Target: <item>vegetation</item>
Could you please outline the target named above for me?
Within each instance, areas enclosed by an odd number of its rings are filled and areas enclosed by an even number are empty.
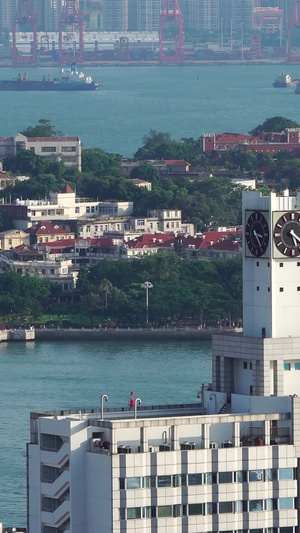
[[[58,131],[55,130],[50,120],[46,119],[40,119],[37,125],[32,127],[32,126],[27,127],[24,131],[20,132],[21,133],[27,137],[47,137],[58,136],[62,135],[62,132]]]
[[[274,116],[276,117],[267,118],[263,123],[259,125],[249,132],[250,135],[257,136],[261,134],[259,133],[266,132],[280,132],[287,128],[299,128],[300,126],[298,123],[290,119],[288,119],[282,116]]]

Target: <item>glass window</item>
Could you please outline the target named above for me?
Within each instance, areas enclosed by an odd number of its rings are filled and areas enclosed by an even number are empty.
[[[128,508],[127,511],[127,519],[140,519],[141,517],[141,508],[139,507],[135,507],[137,508]]]
[[[130,477],[128,478],[127,479],[127,489],[134,489],[141,488],[141,478],[139,477]]]
[[[217,513],[217,505],[218,504],[209,502],[210,503],[205,504],[206,508],[206,512],[204,513],[207,515],[212,515]]]
[[[156,477],[154,476],[145,476],[143,479],[143,488],[155,488],[156,486]]]
[[[233,511],[233,502],[219,502],[219,513],[232,513]]]
[[[232,481],[232,472],[220,472],[219,475],[219,483],[231,483]]]
[[[167,505],[165,506],[158,506],[158,518],[165,517],[172,517],[172,507],[171,505]]]
[[[187,507],[189,507],[189,515],[202,515],[203,513],[203,504],[191,504]]]
[[[265,504],[265,510],[270,511],[274,510],[273,509],[273,499],[266,499]]]
[[[262,533],[264,532],[263,528],[259,529],[261,528],[257,529],[250,529],[250,533]]]
[[[280,468],[279,471],[279,480],[291,480],[295,479],[295,473],[293,468]]]
[[[148,506],[143,508],[143,518],[155,518],[156,516],[156,507],[154,506]]]
[[[277,480],[277,469],[267,469],[266,472],[266,481],[272,481]]]
[[[176,504],[177,505],[173,505],[173,517],[178,517],[182,516],[182,505]]]
[[[202,474],[188,474],[188,485],[202,485]]]
[[[239,483],[248,481],[247,480],[247,471],[242,471],[242,470],[234,472],[234,481]]]
[[[262,469],[260,470],[250,470],[249,473],[249,481],[263,481],[263,471]]]
[[[235,513],[238,513],[243,512],[243,501],[241,500],[235,502]]]
[[[300,370],[300,362],[296,362],[295,365],[295,370]],[[299,289],[300,291],[300,288]]]
[[[281,527],[280,529],[280,533],[293,533],[294,529],[293,527]]]
[[[290,371],[291,369],[291,364],[289,363],[284,363],[284,370],[286,371]]]
[[[173,487],[177,487],[181,486],[181,475],[177,474],[178,475],[174,475],[172,476],[173,482]]]
[[[250,501],[249,502],[249,511],[263,511],[263,500],[252,500]]]
[[[125,478],[120,478],[119,481],[119,486],[120,490],[126,489],[125,488]]]
[[[287,509],[293,509],[294,507],[294,499],[292,498],[279,498],[279,508],[280,510]]]
[[[120,512],[120,520],[125,520],[125,509],[123,508],[119,510]]]
[[[160,487],[171,487],[171,476],[158,476],[157,480],[157,486]]]

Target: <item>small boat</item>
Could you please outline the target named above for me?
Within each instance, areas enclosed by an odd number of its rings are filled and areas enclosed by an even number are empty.
[[[273,87],[277,88],[281,88],[292,87],[296,86],[299,81],[300,81],[299,78],[297,78],[293,79],[289,74],[285,74],[283,71],[281,74],[279,74],[273,83]]]

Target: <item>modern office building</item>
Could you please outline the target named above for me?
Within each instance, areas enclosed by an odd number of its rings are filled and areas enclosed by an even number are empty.
[[[128,31],[128,0],[103,0],[103,12],[102,27],[103,31]]]
[[[28,463],[28,533],[95,533],[134,533],[197,533],[201,532],[238,533],[298,533],[299,518],[300,398],[300,193],[292,197],[286,189],[282,196],[263,196],[258,192],[245,192],[243,199],[244,334],[220,334],[213,337],[213,380],[210,386],[202,385],[195,402],[186,405],[144,406],[144,398],[133,398],[122,408],[104,409],[105,393],[101,399],[101,404],[92,410],[31,413],[31,436],[27,451]]]

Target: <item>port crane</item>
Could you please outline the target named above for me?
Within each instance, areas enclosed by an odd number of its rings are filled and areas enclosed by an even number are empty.
[[[13,21],[12,42],[13,65],[33,65],[37,64],[37,49],[38,45],[37,40],[37,13],[33,12],[31,0],[18,0],[16,13]],[[20,53],[17,47],[17,34],[19,31],[32,32],[32,40],[30,43],[30,53]]]
[[[181,11],[177,0],[165,0],[159,19],[159,37],[160,59],[160,63],[182,63],[184,56],[184,46],[183,23],[183,16]],[[168,21],[177,21],[177,36],[173,42],[174,44],[174,49],[169,49],[166,53],[165,49],[164,32],[166,21],[168,24]],[[170,40],[169,44],[171,47],[172,40]]]

